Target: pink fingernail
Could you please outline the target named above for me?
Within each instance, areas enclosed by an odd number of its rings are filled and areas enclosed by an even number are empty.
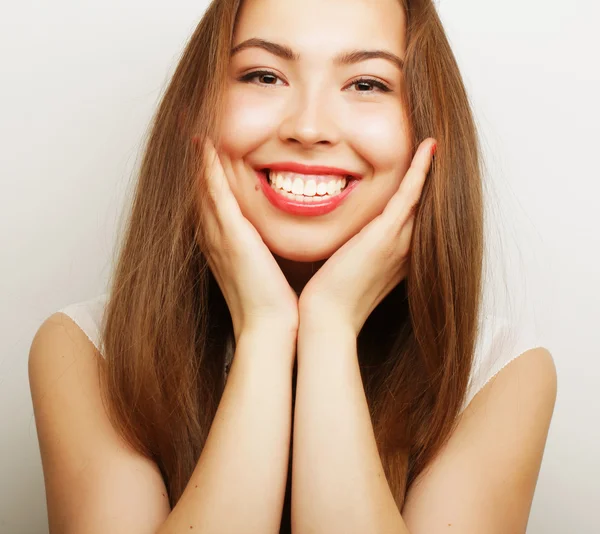
[[[437,148],[437,143],[434,143],[431,148],[431,156],[434,156],[436,152]]]

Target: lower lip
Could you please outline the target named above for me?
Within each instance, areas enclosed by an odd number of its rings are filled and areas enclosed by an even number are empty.
[[[306,216],[316,216],[323,215],[332,211],[339,206],[350,193],[358,185],[359,180],[354,179],[350,181],[344,190],[339,194],[324,200],[305,203],[292,200],[276,192],[271,186],[264,171],[256,171],[263,192],[269,201],[276,207],[291,214]]]

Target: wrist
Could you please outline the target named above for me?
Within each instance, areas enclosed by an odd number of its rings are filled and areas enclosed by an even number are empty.
[[[336,349],[341,346],[356,346],[357,335],[349,322],[334,320],[323,318],[313,317],[310,319],[301,319],[299,326],[297,344],[299,358],[301,353],[330,352],[336,352]]]
[[[329,337],[352,337],[356,338],[358,334],[351,321],[338,311],[328,310],[324,307],[312,307],[309,309],[305,308],[299,314],[298,337],[303,336],[303,337],[315,335]]]
[[[298,318],[288,318],[284,316],[270,317],[272,316],[255,316],[246,318],[236,327],[234,322],[234,336],[237,343],[242,334],[260,337],[265,334],[268,337],[272,335],[280,339],[291,339],[295,342],[298,330]]]
[[[297,329],[288,323],[275,321],[265,322],[260,321],[244,326],[236,340],[236,355],[237,353],[237,348],[242,346],[249,347],[254,358],[266,359],[277,363],[281,363],[285,366],[293,366],[296,351]]]
[[[258,319],[249,320],[242,326],[240,335],[249,335],[257,337],[266,336],[267,339],[273,338],[274,340],[284,342],[286,341],[295,343],[298,332],[298,322],[281,318],[256,318]]]

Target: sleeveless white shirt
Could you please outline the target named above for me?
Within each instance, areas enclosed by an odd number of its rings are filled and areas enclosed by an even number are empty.
[[[501,370],[512,361],[525,352],[529,350],[540,346],[536,330],[531,322],[511,321],[496,315],[485,314],[480,317],[478,337],[466,396],[461,411],[465,409],[476,394]],[[86,335],[100,353],[104,355],[100,328],[108,295],[105,293],[92,299],[72,304],[58,310],[71,318]],[[226,374],[233,356],[233,351],[231,346],[226,357]]]

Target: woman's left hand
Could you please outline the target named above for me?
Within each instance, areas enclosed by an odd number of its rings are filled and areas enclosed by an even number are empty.
[[[333,254],[307,283],[299,298],[300,329],[303,321],[328,329],[332,324],[350,327],[357,336],[369,315],[390,291],[406,277],[415,211],[421,196],[424,183],[429,171],[436,144],[435,139],[429,138],[421,143],[399,188],[389,201],[382,213],[374,219]]]

